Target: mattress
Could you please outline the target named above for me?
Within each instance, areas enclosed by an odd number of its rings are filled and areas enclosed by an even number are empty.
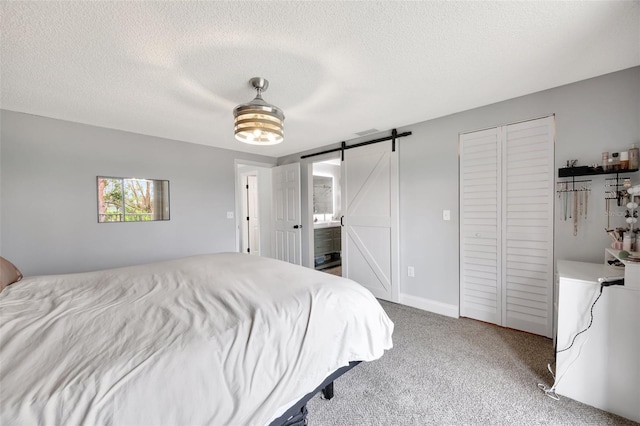
[[[353,281],[272,259],[236,253],[219,253],[125,268],[77,274],[28,277],[0,292],[0,425],[65,424],[92,425],[155,424],[266,425],[336,370],[352,361],[373,361],[392,347],[393,324],[370,292]]]

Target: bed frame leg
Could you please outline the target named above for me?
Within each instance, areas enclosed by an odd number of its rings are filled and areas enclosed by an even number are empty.
[[[307,418],[308,412],[306,405],[301,407],[299,412],[292,416],[280,426],[307,426],[308,424]],[[273,423],[269,426],[271,426],[275,423]]]
[[[334,396],[334,383],[332,382],[325,386],[322,390],[322,394],[323,398],[329,400],[333,398]]]

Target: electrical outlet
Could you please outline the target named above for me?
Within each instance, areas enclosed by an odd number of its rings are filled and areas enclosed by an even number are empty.
[[[234,212],[232,211],[228,211],[227,214],[227,219],[233,219],[234,217]]]
[[[449,210],[443,210],[443,220],[446,221],[450,221],[451,219],[451,211]]]
[[[408,269],[408,276],[410,277],[414,277],[415,275],[415,271],[413,266],[409,266]]]

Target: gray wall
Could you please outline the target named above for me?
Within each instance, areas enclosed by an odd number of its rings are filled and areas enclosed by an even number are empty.
[[[2,110],[0,114],[1,126],[1,238],[2,256],[11,260],[27,275],[77,272],[136,264],[202,253],[236,250],[236,221],[226,218],[226,211],[235,211],[234,159],[243,159],[273,164],[275,159],[237,152]],[[165,179],[170,181],[171,221],[140,223],[97,223],[97,200],[96,179],[97,175]]]
[[[578,158],[582,165],[600,162],[601,152],[625,150],[633,143],[640,143],[640,66],[630,69],[440,118],[398,128],[398,132],[413,131],[413,135],[399,140],[400,206],[400,293],[457,306],[459,301],[458,134],[462,133],[540,117],[552,114],[556,114],[556,166],[564,165],[568,159]],[[604,256],[604,248],[611,242],[603,231],[607,223],[604,207],[604,176],[595,176],[593,180],[589,206],[590,214],[587,221],[582,223],[577,237],[572,236],[572,223],[560,220],[557,205],[555,225],[555,258],[602,263]],[[279,164],[300,161],[300,154],[279,159]],[[452,210],[452,221],[442,221],[442,209]],[[415,278],[408,278],[406,272],[408,266],[415,266]],[[352,140],[349,144],[378,137],[378,134]],[[633,183],[640,183],[640,172],[632,175]],[[301,162],[304,177],[307,162],[315,160],[311,158]],[[610,224],[624,225],[620,218]],[[334,144],[315,151],[338,147]],[[304,207],[307,194],[302,194]]]
[[[0,195],[0,246],[2,255],[15,262],[27,275],[83,271],[145,262],[205,252],[234,251],[236,242],[235,220],[226,219],[226,211],[234,211],[234,158],[273,164],[274,159],[6,111],[1,111]],[[561,166],[570,158],[578,158],[581,164],[599,162],[602,151],[622,150],[640,141],[640,67],[630,69],[441,118],[402,127],[399,131],[411,130],[414,134],[398,142],[400,165],[400,292],[457,307],[459,286],[458,267],[458,134],[555,113],[557,122],[556,163]],[[96,224],[96,175],[168,179],[171,183],[171,220],[167,222],[110,224]],[[600,262],[609,240],[602,230],[606,224],[603,195],[604,177],[593,177],[589,220],[582,225],[578,237],[573,237],[571,223],[560,220],[556,211],[556,258]],[[303,218],[309,216],[308,201],[307,163],[320,157],[301,162]],[[279,165],[301,160],[299,154],[279,159]],[[451,222],[442,222],[442,209],[452,210]],[[309,263],[308,243],[303,240],[303,261]],[[407,266],[415,266],[415,278],[406,276]],[[374,135],[349,142],[372,139]],[[637,172],[633,183],[640,181]]]

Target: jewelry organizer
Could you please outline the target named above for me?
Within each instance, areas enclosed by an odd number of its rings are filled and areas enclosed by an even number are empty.
[[[556,191],[561,206],[562,218],[565,222],[570,219],[573,221],[573,235],[577,237],[578,231],[578,226],[580,219],[586,220],[588,215],[588,208],[589,194],[591,190],[590,186],[591,180],[576,180],[574,176],[571,181],[560,181],[556,182]]]
[[[558,178],[571,178],[571,180],[556,181],[556,191],[560,205],[561,221],[573,220],[573,235],[577,237],[579,222],[583,219],[587,219],[590,188],[591,179],[576,180],[577,177],[600,175],[616,175],[605,179],[605,207],[607,218],[607,231],[611,225],[611,201],[616,199],[616,207],[622,207],[627,205],[627,199],[632,198],[627,194],[626,189],[631,186],[631,179],[622,175],[637,172],[638,169],[606,171],[599,167],[581,166],[558,168]],[[625,218],[637,218],[637,212],[632,210],[630,216],[627,210]],[[571,162],[566,164],[575,164],[575,160]]]

